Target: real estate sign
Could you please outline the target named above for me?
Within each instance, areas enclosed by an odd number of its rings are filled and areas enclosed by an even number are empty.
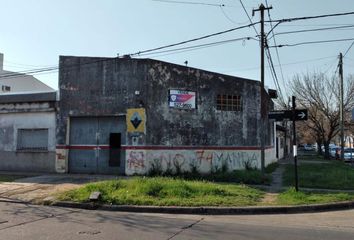
[[[179,90],[169,90],[169,107],[173,108],[186,109],[195,109],[196,107],[196,92]]]

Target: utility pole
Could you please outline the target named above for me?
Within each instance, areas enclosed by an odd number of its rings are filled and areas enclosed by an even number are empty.
[[[296,97],[294,96],[292,96],[292,102],[293,120],[293,149],[294,163],[294,167],[295,183],[295,187],[296,193],[298,190],[298,181],[297,156],[297,149],[296,132],[296,127],[295,123],[296,113]]]
[[[252,14],[254,17],[254,12],[259,11],[260,11],[260,20],[261,28],[260,37],[261,37],[260,41],[261,59],[261,85],[260,89],[261,101],[260,100],[261,116],[260,136],[261,138],[261,169],[263,173],[265,169],[265,129],[267,129],[265,122],[266,114],[266,110],[267,106],[265,100],[264,78],[264,54],[266,39],[265,40],[264,25],[264,11],[272,9],[272,7],[271,6],[267,8],[262,4],[261,4],[258,9],[254,9]]]
[[[344,158],[344,108],[343,91],[343,57],[341,52],[339,55],[339,67],[340,85],[340,129],[341,147],[341,153],[340,157],[343,162]]]

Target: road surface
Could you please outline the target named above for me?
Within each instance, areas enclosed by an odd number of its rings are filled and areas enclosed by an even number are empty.
[[[307,214],[275,215],[253,215],[219,216],[180,215],[158,214],[151,214],[97,211],[74,209],[23,204],[0,202],[0,239],[8,240],[21,239],[45,240],[52,239],[68,240],[93,239],[107,240],[112,239],[118,240],[171,239],[175,240],[180,239],[236,239],[240,240],[249,239],[278,239],[287,240],[316,239],[327,240],[354,239],[354,210],[328,212]]]

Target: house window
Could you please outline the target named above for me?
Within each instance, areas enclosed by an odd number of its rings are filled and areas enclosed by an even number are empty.
[[[17,144],[17,150],[22,151],[47,151],[48,149],[48,129],[18,129]]]
[[[217,95],[217,110],[228,111],[242,111],[242,98],[241,96],[233,95]]]
[[[2,85],[1,87],[3,92],[8,92],[12,89],[11,88],[10,86]]]

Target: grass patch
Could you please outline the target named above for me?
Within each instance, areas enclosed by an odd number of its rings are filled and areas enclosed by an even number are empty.
[[[308,161],[327,161],[329,162],[330,160],[324,158],[324,157],[325,156],[316,154],[314,155],[299,155],[298,158],[299,161],[303,160]]]
[[[277,200],[276,204],[281,205],[297,205],[314,204],[327,203],[354,200],[354,194],[346,193],[318,193],[300,192],[302,191],[296,192],[294,188],[291,188],[285,192],[279,194]]]
[[[182,177],[182,178],[190,180],[199,180],[203,181],[203,180],[215,182],[241,183],[242,184],[264,184],[269,185],[271,182],[271,176],[269,175],[264,175],[258,170],[253,169],[251,170],[236,170],[229,172],[217,172],[207,175],[198,174],[196,175],[191,175],[187,174]]]
[[[26,176],[16,175],[0,175],[0,182],[12,182],[18,179],[24,178]]]
[[[308,163],[303,163],[298,166],[298,170],[299,184],[300,187],[311,188],[329,189],[348,190],[354,190],[354,168],[351,167],[341,162],[334,161],[330,161],[329,163],[318,164]],[[283,181],[285,185],[292,186],[294,185],[294,165],[287,165],[283,177]]]
[[[65,201],[86,202],[91,192],[99,190],[102,194],[101,202],[104,203],[122,205],[144,205],[167,206],[247,206],[256,205],[264,195],[262,191],[248,187],[244,185],[226,184],[220,184],[203,181],[187,181],[187,180],[162,177],[147,178],[141,177],[137,177],[130,179],[122,179],[88,184],[81,188],[69,191],[60,195],[57,199]]]
[[[263,174],[260,170],[255,169],[241,170],[226,171],[218,170],[213,172],[209,174],[202,174],[197,171],[187,172],[181,172],[177,173],[169,172],[165,173],[161,171],[162,172],[151,172],[147,175],[150,177],[167,177],[178,178],[187,180],[206,181],[216,182],[233,183],[247,184],[266,185],[270,185],[272,180],[270,172],[273,171],[270,167],[266,173],[267,174]]]

